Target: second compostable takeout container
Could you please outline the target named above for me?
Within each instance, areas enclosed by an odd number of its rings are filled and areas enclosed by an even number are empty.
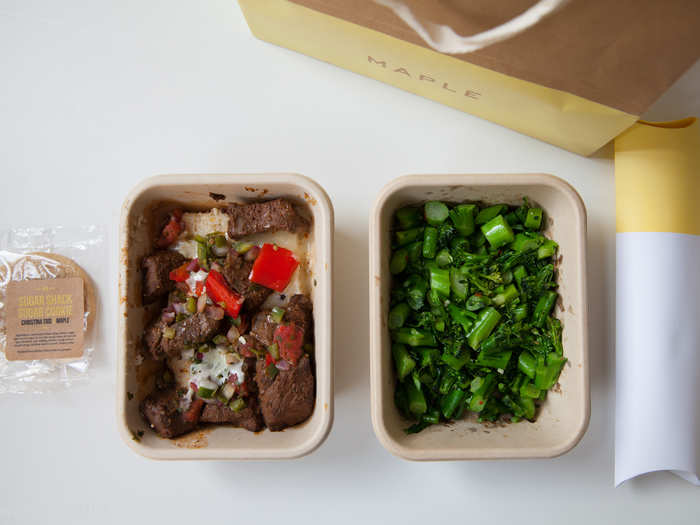
[[[590,410],[588,355],[586,284],[586,214],[582,200],[573,188],[561,179],[545,174],[472,174],[468,175],[417,175],[398,178],[383,188],[376,200],[370,219],[370,377],[372,421],[376,436],[385,448],[397,456],[412,460],[451,460],[553,457],[567,452],[579,442],[588,425]],[[562,321],[564,355],[568,360],[559,379],[560,389],[549,393],[536,421],[487,426],[469,419],[431,426],[416,434],[407,435],[404,430],[411,423],[402,418],[394,403],[395,377],[387,319],[389,310],[391,279],[389,268],[393,215],[398,208],[431,200],[450,202],[475,202],[521,204],[524,196],[544,209],[546,219],[545,234],[559,244],[558,282],[561,301],[554,314]]]
[[[332,264],[334,219],[332,205],[325,191],[311,179],[295,174],[252,174],[248,175],[165,175],[150,178],[138,185],[128,196],[123,204],[120,228],[119,285],[119,328],[117,386],[117,421],[119,430],[126,443],[139,454],[155,459],[283,459],[300,457],[313,451],[324,441],[331,428],[333,417],[332,286]],[[311,221],[309,258],[315,339],[316,400],[312,416],[305,422],[281,432],[264,431],[255,433],[228,426],[218,426],[194,432],[174,440],[160,438],[154,432],[146,431],[137,440],[138,432],[148,427],[139,414],[139,400],[149,393],[137,364],[142,335],[147,318],[141,295],[141,260],[152,248],[160,209],[177,205],[187,210],[205,210],[230,202],[246,202],[283,197],[306,209]],[[219,195],[225,196],[221,203]]]

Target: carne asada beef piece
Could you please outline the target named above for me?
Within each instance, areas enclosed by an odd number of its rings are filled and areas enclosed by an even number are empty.
[[[245,399],[246,406],[237,412],[220,402],[210,403],[206,404],[200,421],[207,423],[222,423],[229,424],[255,432],[264,428],[264,423],[257,398],[257,386],[255,381],[256,365],[256,358],[246,358],[243,364],[242,371],[245,375],[245,379],[239,391],[239,395]]]
[[[199,414],[194,413],[187,417],[187,412],[182,412],[180,407],[181,399],[174,387],[166,390],[155,390],[144,399],[140,405],[140,410],[143,417],[155,431],[160,436],[166,438],[173,438],[191,431],[195,429],[198,423]]]
[[[143,278],[143,300],[144,304],[150,303],[165,295],[173,289],[176,283],[168,278],[171,271],[185,263],[186,259],[180,253],[169,250],[162,250],[144,258],[142,262]]]
[[[273,380],[266,371],[265,361],[261,359],[256,363],[256,379],[263,418],[270,431],[278,431],[305,421],[312,414],[315,401],[315,384],[309,355],[303,355],[297,366],[293,366],[286,370],[280,370]]]
[[[249,276],[254,262],[239,254],[232,248],[227,255],[223,268],[222,273],[229,286],[245,299],[243,307],[246,311],[251,312],[257,310],[272,292],[272,290],[260,285],[254,283],[249,280]]]
[[[270,346],[273,342],[273,337],[275,329],[277,325],[270,315],[272,310],[268,309],[265,309],[260,311],[253,317],[251,329],[250,333],[264,346]]]
[[[158,360],[162,358],[162,353],[160,346],[164,329],[171,324],[162,318],[164,316],[160,316],[145,329],[143,337],[143,349],[145,354],[150,354],[154,359]]]
[[[249,333],[239,337],[237,341],[234,344],[236,352],[247,358],[255,357],[258,355],[264,355],[266,349],[260,341],[250,333]]]
[[[294,324],[304,332],[304,343],[313,342],[313,305],[310,298],[303,294],[296,294],[290,298],[282,323],[290,323]]]
[[[285,230],[293,233],[307,231],[309,226],[308,221],[298,214],[290,201],[283,199],[276,199],[267,202],[247,204],[231,204],[225,209],[230,217],[228,234],[231,238],[236,239],[252,234]]]
[[[290,298],[289,302],[285,309],[285,313],[282,319],[282,324],[293,324],[303,331],[304,337],[304,344],[313,340],[313,306],[311,301],[306,295],[300,294],[296,294]],[[259,311],[253,318],[251,330],[251,334],[255,336],[263,345],[270,346],[274,341],[274,332],[278,325],[270,316],[271,310],[267,309]]]
[[[245,388],[241,395],[245,396],[256,396],[257,392],[257,385],[255,381],[256,367],[257,358],[253,357],[246,357],[243,362],[242,371],[245,376],[244,381]]]
[[[210,315],[206,312],[197,313],[187,318],[168,327],[174,330],[173,338],[161,337],[159,349],[159,355],[176,356],[184,349],[206,342],[213,338],[223,327],[223,315],[218,319]]]
[[[228,424],[254,432],[261,431],[264,427],[264,423],[258,402],[256,398],[248,398],[244,408],[236,412],[227,406],[220,403],[209,403],[205,405],[200,421],[204,423]]]

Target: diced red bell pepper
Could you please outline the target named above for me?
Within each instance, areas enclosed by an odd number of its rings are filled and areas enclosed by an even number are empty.
[[[204,291],[204,281],[197,281],[196,285],[195,286],[195,296],[199,297],[200,296],[201,296]]]
[[[262,246],[259,254],[255,260],[249,278],[250,281],[272,289],[278,292],[283,292],[288,285],[294,272],[299,264],[292,251],[272,244],[267,243]]]
[[[222,274],[215,270],[210,270],[205,283],[208,296],[216,303],[221,305],[230,317],[237,318],[240,312],[244,298],[234,291],[229,288]]]
[[[168,222],[163,229],[160,237],[157,242],[157,246],[160,248],[166,248],[176,241],[182,231],[182,210],[176,208],[171,214]]]
[[[267,352],[265,359],[265,366],[269,366],[270,364],[275,362],[272,356],[268,353]]]
[[[303,353],[303,349],[304,331],[295,324],[278,325],[274,332],[273,339],[278,346],[281,358],[285,359],[295,366]]]
[[[204,404],[203,400],[198,398],[193,401],[192,402],[189,409],[185,412],[183,416],[186,421],[191,422],[198,422],[199,418],[200,418],[202,409]]]
[[[189,263],[185,263],[177,268],[173,270],[169,273],[169,279],[176,282],[184,282],[190,277],[190,273],[187,267]]]

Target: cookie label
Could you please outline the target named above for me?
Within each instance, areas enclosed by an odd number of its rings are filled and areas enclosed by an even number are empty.
[[[5,353],[8,361],[44,359],[75,358],[82,356],[83,352],[84,320],[84,286],[83,279],[76,277],[44,280],[11,281],[8,285],[6,299],[6,319],[7,339]]]

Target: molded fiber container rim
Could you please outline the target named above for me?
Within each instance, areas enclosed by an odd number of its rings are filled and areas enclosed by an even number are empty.
[[[116,411],[119,433],[126,444],[137,453],[148,458],[163,460],[220,460],[225,459],[248,460],[289,459],[301,457],[312,452],[324,442],[332,426],[334,410],[332,332],[332,305],[334,212],[330,199],[324,189],[310,178],[294,173],[266,173],[262,174],[209,174],[157,175],[142,181],[125,198],[121,212],[119,243],[119,270]],[[134,368],[127,362],[130,343],[134,347],[133,337],[129,340],[129,323],[141,310],[140,300],[134,305],[134,280],[139,278],[131,252],[136,244],[130,231],[130,215],[141,198],[146,203],[150,194],[161,196],[154,201],[173,199],[186,205],[188,196],[192,195],[192,207],[201,207],[204,202],[213,207],[218,203],[208,197],[210,192],[225,194],[228,201],[236,199],[249,200],[289,196],[298,201],[304,200],[313,217],[313,235],[310,249],[313,253],[311,275],[318,283],[311,288],[314,305],[316,379],[316,401],[313,415],[305,422],[283,431],[273,433],[266,429],[260,433],[225,426],[202,432],[209,440],[217,432],[215,441],[224,446],[184,447],[153,435],[135,442],[128,420],[135,421],[134,410],[138,411],[136,399],[127,401],[127,381]]]
[[[583,202],[574,188],[563,180],[547,173],[498,174],[410,175],[394,179],[381,190],[375,201],[369,220],[370,355],[371,418],[376,437],[389,452],[404,459],[420,461],[534,458],[547,458],[559,456],[571,450],[582,438],[588,426],[590,415],[590,387],[588,353],[588,321],[586,291],[586,214]],[[395,377],[386,322],[391,275],[388,270],[390,247],[389,234],[393,212],[400,206],[432,200],[499,202],[499,198],[515,203],[516,195],[527,196],[528,191],[554,204],[544,208],[545,216],[552,214],[546,229],[552,228],[569,234],[566,239],[553,237],[562,246],[558,280],[565,309],[557,314],[564,322],[564,352],[569,361],[562,374],[560,392],[554,395],[551,391],[536,423],[518,423],[486,430],[478,424],[461,421],[448,425],[433,426],[418,434],[407,436],[401,430],[410,424],[401,418],[394,404],[393,393]]]

